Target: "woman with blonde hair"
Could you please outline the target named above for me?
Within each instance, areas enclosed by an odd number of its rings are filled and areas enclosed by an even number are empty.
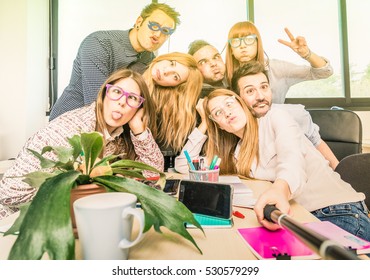
[[[164,149],[170,148],[176,154],[180,152],[190,132],[195,128],[197,120],[196,111],[196,105],[200,95],[203,79],[201,72],[197,69],[197,63],[191,55],[184,53],[174,52],[158,56],[159,57],[155,58],[143,75],[148,85],[150,95],[155,104],[154,109],[156,121],[150,124],[153,135],[159,145]]]
[[[115,72],[109,76],[101,87],[97,97],[97,101],[91,104],[65,113],[50,122],[42,129],[28,139],[11,168],[6,171],[0,183],[0,220],[18,210],[18,206],[32,199],[37,190],[22,181],[22,175],[42,169],[39,161],[28,149],[40,152],[45,146],[57,146],[70,147],[68,139],[77,134],[98,131],[103,135],[104,143],[103,157],[114,154],[121,157],[139,161],[150,165],[163,172],[163,156],[148,127],[147,121],[154,120],[154,115],[151,109],[152,103],[146,83],[141,75],[131,70],[123,69]],[[52,160],[56,160],[56,154],[48,152],[44,155]]]
[[[329,221],[359,237],[370,241],[370,220],[368,216],[369,211],[364,202],[365,195],[354,190],[351,185],[343,181],[337,173],[333,171],[320,153],[304,135],[296,123],[288,113],[278,108],[271,108],[264,117],[257,119],[239,96],[227,89],[217,89],[204,99],[204,109],[207,116],[208,140],[206,153],[208,160],[217,154],[221,159],[220,174],[237,174],[247,178],[271,181],[273,185],[258,198],[254,208],[259,222],[264,226],[270,229],[276,229],[278,226],[267,221],[263,215],[263,209],[268,204],[276,205],[282,212],[288,213],[290,207],[289,200],[294,199],[320,220]],[[267,78],[262,73],[257,78],[266,83]],[[270,90],[269,86],[266,90]]]
[[[231,85],[231,80],[234,72],[242,65],[251,61],[258,61],[263,64],[268,72],[270,82],[273,94],[273,103],[284,103],[288,91],[291,86],[300,82],[328,78],[333,74],[333,70],[328,59],[319,56],[310,50],[304,37],[300,36],[294,37],[286,27],[285,31],[289,37],[290,41],[279,39],[280,43],[289,47],[302,58],[307,61],[310,65],[298,65],[285,61],[274,59],[269,59],[264,51],[261,36],[256,26],[252,22],[246,21],[235,23],[229,30],[225,61],[226,67],[226,77],[229,85]]]

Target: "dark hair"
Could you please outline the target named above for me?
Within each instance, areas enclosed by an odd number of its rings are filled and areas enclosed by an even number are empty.
[[[200,49],[204,47],[205,46],[210,46],[210,45],[207,41],[201,40],[195,40],[189,44],[188,49],[188,54],[192,55]]]
[[[266,76],[268,83],[269,79],[267,71],[265,68],[265,66],[261,63],[257,61],[251,61],[244,64],[237,69],[233,74],[231,82],[231,89],[236,93],[239,95],[240,89],[238,83],[239,80],[243,77],[257,74],[262,73]]]
[[[179,18],[181,14],[174,10],[175,9],[164,3],[151,3],[143,8],[140,15],[143,19],[144,20],[148,17],[156,10],[160,10],[164,12],[166,14],[172,19],[174,20],[175,24],[175,29],[181,22]]]

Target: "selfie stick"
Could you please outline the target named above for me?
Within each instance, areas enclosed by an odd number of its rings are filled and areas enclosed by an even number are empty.
[[[287,215],[283,213],[277,208],[273,205],[266,205],[264,209],[264,215],[265,219],[271,222],[279,224],[283,228],[295,235],[295,236],[323,258],[325,259],[342,260],[360,260],[354,253],[335,242],[320,234],[310,229],[299,223]]]

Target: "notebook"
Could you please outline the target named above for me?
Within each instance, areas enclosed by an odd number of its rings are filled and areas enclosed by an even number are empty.
[[[316,254],[308,247],[291,233],[283,228],[276,231],[270,231],[263,227],[255,227],[253,228],[242,228],[238,229],[238,233],[243,239],[256,257],[259,259],[318,259],[321,257]]]
[[[216,217],[200,214],[194,213],[193,215],[200,225],[204,228],[231,228],[233,225],[233,220],[232,218],[228,219],[224,219]],[[191,224],[186,224],[186,227],[189,228],[194,228],[195,226]]]
[[[245,184],[244,184],[238,176],[224,175],[219,177],[219,182],[222,183],[230,184],[233,188],[233,198],[232,205],[240,207],[253,208],[256,202],[256,200],[253,195],[253,191]]]
[[[360,238],[348,232],[332,223],[328,221],[323,221],[321,222],[315,222],[305,223],[305,226],[326,237],[330,239],[335,241],[346,248],[354,250],[358,254],[366,254],[370,253],[370,242]]]

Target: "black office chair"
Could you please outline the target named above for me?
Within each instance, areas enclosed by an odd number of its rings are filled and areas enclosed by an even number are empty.
[[[365,203],[370,210],[370,153],[363,153],[361,154],[356,154],[350,155],[342,159],[337,166],[335,170],[338,174],[339,173],[342,179],[350,184],[356,191],[363,192],[366,196]]]
[[[360,153],[362,152],[362,125],[361,120],[355,112],[349,110],[339,109],[308,109],[314,123],[316,123],[320,128],[320,133],[321,137],[328,145],[336,156],[339,161],[348,155]]]

